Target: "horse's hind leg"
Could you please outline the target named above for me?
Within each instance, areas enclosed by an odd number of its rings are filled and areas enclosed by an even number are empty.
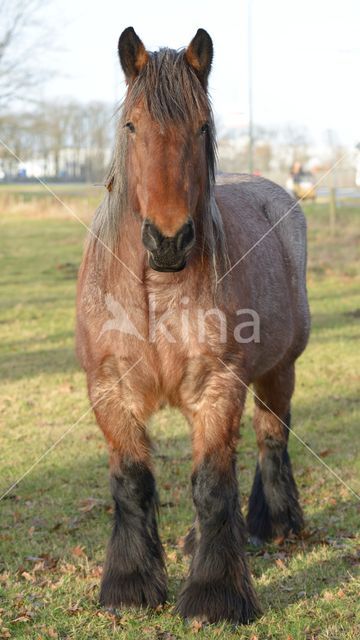
[[[144,424],[123,401],[124,394],[119,386],[99,401],[99,396],[104,388],[110,387],[109,380],[104,383],[103,378],[101,383],[90,386],[90,395],[96,407],[95,414],[109,444],[110,454],[110,486],[115,505],[114,526],[108,547],[101,585],[100,601],[103,606],[114,607],[125,605],[148,606],[155,607],[166,600],[166,574],[161,543],[158,534],[156,519],[157,499],[155,484],[150,462],[150,444]],[[125,390],[125,394],[129,394],[129,390]]]
[[[285,536],[290,532],[299,533],[303,526],[303,515],[298,499],[298,492],[293,476],[289,454],[287,449],[290,424],[290,402],[294,387],[294,364],[268,373],[254,384],[256,396],[255,405],[254,424],[259,451],[259,456],[254,480],[249,502],[247,522],[249,534],[255,540],[263,541]]]

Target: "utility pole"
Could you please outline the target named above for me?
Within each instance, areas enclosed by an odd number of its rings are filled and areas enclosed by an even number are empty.
[[[331,234],[335,235],[336,222],[337,214],[337,193],[336,195],[337,187],[336,171],[334,167],[330,174],[329,199],[329,225]],[[327,130],[329,145],[331,149],[332,163],[335,164],[336,160],[336,142],[334,132],[331,130]]]
[[[254,149],[253,116],[253,102],[252,79],[252,0],[248,0],[247,4],[248,12],[248,170],[249,174],[252,174],[254,169],[253,155]]]

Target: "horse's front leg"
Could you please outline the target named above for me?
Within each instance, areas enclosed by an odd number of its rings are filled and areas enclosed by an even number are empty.
[[[191,534],[193,551],[189,575],[179,598],[178,611],[186,618],[203,618],[211,622],[226,620],[238,623],[248,623],[260,614],[260,610],[245,555],[245,527],[240,507],[236,471],[236,447],[240,418],[245,398],[244,392],[236,386],[236,379],[222,370],[212,375],[195,401],[196,410],[192,413],[194,466],[192,477],[192,487],[196,516],[195,534]]]
[[[94,403],[97,420],[109,444],[110,454],[110,485],[115,507],[113,531],[109,543],[103,573],[100,595],[100,603],[105,606],[116,607],[123,605],[148,606],[155,607],[166,600],[166,574],[162,546],[159,538],[156,519],[157,497],[154,477],[151,469],[150,454],[150,444],[144,424],[129,407],[130,389],[121,389],[120,385],[101,398],[102,389],[110,387],[110,380],[102,380],[100,384],[96,383],[89,389]]]

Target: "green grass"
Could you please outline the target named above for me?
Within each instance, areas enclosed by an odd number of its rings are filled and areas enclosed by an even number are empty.
[[[0,562],[0,638],[102,640],[112,638],[174,640],[182,638],[299,639],[313,640],[358,639],[360,635],[359,585],[359,502],[292,436],[290,448],[307,522],[304,538],[270,545],[260,551],[248,550],[249,560],[265,615],[248,627],[186,625],[173,613],[175,598],[187,567],[179,542],[193,519],[189,484],[191,453],[187,426],[180,414],[165,409],[152,420],[151,431],[156,444],[155,457],[161,505],[160,529],[167,556],[170,589],[168,605],[156,612],[125,610],[113,615],[100,609],[96,600],[105,547],[111,528],[112,507],[108,486],[106,445],[88,408],[84,377],[75,360],[73,347],[76,270],[81,256],[84,228],[44,195],[40,214],[33,202],[0,192],[0,352],[0,453],[1,463],[0,488],[7,489],[84,413],[82,421],[1,501]],[[308,205],[306,209],[309,225],[309,289],[313,321],[311,342],[298,364],[296,392],[293,405],[293,429],[347,483],[360,493],[358,447],[359,400],[357,370],[357,343],[360,302],[356,260],[356,236],[359,211],[347,206],[339,211],[337,232],[332,237],[327,228],[328,213],[325,205]],[[252,404],[250,400],[243,421],[239,455],[240,488],[245,511],[257,455],[251,424]],[[61,194],[85,217],[96,199],[83,193],[76,195],[71,190]]]

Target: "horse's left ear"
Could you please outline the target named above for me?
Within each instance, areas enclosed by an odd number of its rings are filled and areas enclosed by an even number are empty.
[[[194,69],[205,89],[206,89],[208,76],[210,72],[213,56],[213,45],[211,37],[205,30],[200,28],[190,43],[185,52],[185,57],[190,66]]]
[[[118,51],[121,64],[128,83],[136,78],[136,77],[147,62],[149,57],[144,45],[132,27],[128,27],[120,35],[118,46]]]

